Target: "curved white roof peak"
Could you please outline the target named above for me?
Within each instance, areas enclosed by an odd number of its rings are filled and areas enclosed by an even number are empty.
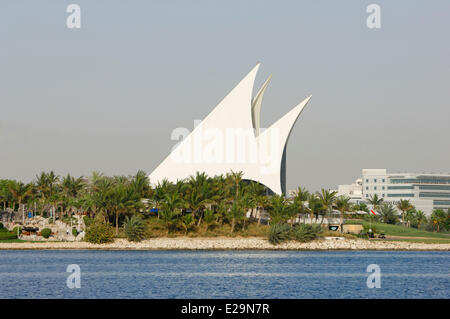
[[[220,175],[235,171],[242,171],[244,179],[256,181],[266,186],[276,193],[282,194],[281,167],[284,150],[293,126],[311,96],[306,99],[274,123],[267,130],[260,131],[260,113],[262,98],[269,82],[271,77],[266,80],[254,99],[252,99],[253,86],[259,66],[258,63],[194,129],[191,133],[184,138],[149,176],[151,184],[155,185],[165,179],[173,182],[184,179],[198,172],[204,172],[210,176]],[[171,134],[176,137],[176,133]]]

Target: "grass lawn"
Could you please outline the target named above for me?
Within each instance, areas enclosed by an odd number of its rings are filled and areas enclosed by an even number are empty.
[[[9,239],[7,240],[0,240],[0,243],[15,243],[28,242],[20,239]]]
[[[372,222],[372,226],[375,228],[378,233],[383,233],[387,236],[417,237],[424,237],[432,239],[437,239],[450,240],[450,233],[441,233],[431,232],[423,230],[419,230],[415,228],[401,226],[399,225],[394,225],[376,222]],[[349,224],[357,224],[370,225],[369,221],[359,220],[347,220],[346,223]]]
[[[413,238],[393,238],[390,240],[397,241],[403,241],[417,243],[437,244],[450,244],[450,238],[446,239],[447,238],[417,238],[411,237]]]

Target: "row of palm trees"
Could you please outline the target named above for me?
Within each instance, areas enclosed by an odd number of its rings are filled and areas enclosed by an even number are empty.
[[[433,230],[440,231],[442,226],[448,228],[450,213],[450,209],[447,213],[440,209],[435,209],[428,219],[423,211],[416,209],[408,199],[400,199],[395,205],[391,203],[386,202],[375,194],[368,199],[368,203],[372,205],[373,209],[379,213],[379,220],[386,223],[395,224],[399,222],[399,218],[397,211],[401,211],[400,217],[400,221],[403,226],[410,227],[414,223],[419,230],[426,222],[431,225]]]
[[[75,212],[87,212],[92,218],[99,213],[114,224],[118,233],[121,216],[148,213],[149,209],[157,210],[157,217],[170,231],[181,227],[186,232],[194,228],[203,227],[208,229],[211,225],[229,223],[231,233],[239,227],[245,229],[250,222],[261,224],[264,211],[268,211],[272,222],[293,222],[300,214],[308,214],[311,219],[322,217],[320,224],[336,203],[341,203],[342,211],[349,208],[348,200],[338,201],[335,193],[324,189],[319,193],[311,193],[300,187],[292,199],[276,195],[269,195],[267,190],[259,183],[243,180],[243,172],[231,172],[225,175],[210,177],[203,173],[199,173],[186,179],[174,183],[164,180],[155,187],[151,187],[146,173],[140,170],[134,176],[115,176],[111,177],[95,172],[88,178],[68,176],[61,177],[52,172],[39,174],[31,183],[9,180],[0,180],[0,200],[4,210],[8,207],[15,210],[17,206],[25,216],[24,206],[41,215],[49,213],[54,219],[69,215]],[[250,219],[247,212],[251,213]]]
[[[211,177],[199,172],[189,178],[172,183],[166,180],[151,188],[147,175],[144,171],[138,171],[134,176],[106,176],[98,172],[93,172],[89,178],[70,176],[61,177],[52,172],[39,174],[31,183],[9,180],[0,180],[0,200],[4,210],[8,207],[12,209],[19,207],[24,217],[24,203],[28,209],[43,215],[50,213],[53,218],[66,216],[76,212],[86,212],[92,217],[99,215],[116,226],[116,236],[119,231],[119,225],[124,217],[136,214],[147,215],[150,209],[156,212],[158,220],[166,226],[168,232],[181,229],[185,232],[202,227],[207,230],[213,225],[229,224],[232,234],[239,227],[244,230],[250,222],[260,224],[265,211],[269,213],[271,223],[285,223],[306,222],[307,216],[310,223],[316,222],[322,225],[325,218],[334,210],[339,210],[340,216],[341,232],[345,213],[353,211],[368,210],[366,204],[352,205],[348,196],[337,196],[337,192],[324,189],[313,194],[300,186],[290,198],[271,194],[259,183],[244,180],[242,172],[231,172],[224,175]],[[374,209],[381,212],[385,222],[395,220],[395,208],[384,202],[375,195],[367,201]],[[400,200],[396,206],[402,213],[402,221],[409,219],[413,208],[408,200]],[[415,217],[420,219],[420,223],[426,219],[424,213],[416,210]]]

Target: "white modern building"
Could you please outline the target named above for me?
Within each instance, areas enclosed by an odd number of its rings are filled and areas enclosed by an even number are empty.
[[[262,99],[270,78],[263,85],[256,95],[252,97],[254,83],[259,63],[204,119],[201,123],[195,126],[194,130],[185,136],[172,151],[149,176],[150,183],[154,185],[166,179],[172,182],[184,179],[199,172],[203,172],[210,176],[223,175],[232,171],[236,172],[243,171],[243,179],[255,181],[264,185],[274,193],[281,194],[286,192],[286,146],[292,129],[297,119],[311,97],[307,98],[266,129],[260,128],[260,115]]]
[[[337,192],[337,196],[345,195],[346,196],[350,197],[350,202],[355,204],[359,204],[362,201],[364,201],[362,197],[363,197],[362,192],[362,180],[363,179],[359,178],[353,182],[355,183],[349,184],[338,185]]]
[[[345,195],[349,196],[355,200],[359,199],[353,195],[357,194],[361,194],[361,200],[368,200],[372,195],[376,194],[386,202],[396,203],[401,199],[408,199],[418,210],[422,210],[425,214],[430,215],[434,209],[450,209],[450,174],[446,173],[437,174],[433,173],[388,173],[386,169],[362,169],[361,185],[357,182],[350,185],[339,185],[338,188],[339,195]]]

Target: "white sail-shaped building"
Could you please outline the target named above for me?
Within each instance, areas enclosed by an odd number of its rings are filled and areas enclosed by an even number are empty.
[[[286,175],[286,146],[292,129],[301,112],[312,96],[308,97],[268,128],[263,130],[260,126],[260,114],[263,96],[271,77],[265,83],[253,99],[252,95],[254,83],[259,63],[241,81],[197,126],[174,147],[172,151],[149,176],[150,183],[154,185],[165,179],[172,182],[184,179],[199,172],[204,172],[210,176],[225,174],[231,172],[243,172],[243,179],[259,182],[275,193],[280,194],[285,193]]]

